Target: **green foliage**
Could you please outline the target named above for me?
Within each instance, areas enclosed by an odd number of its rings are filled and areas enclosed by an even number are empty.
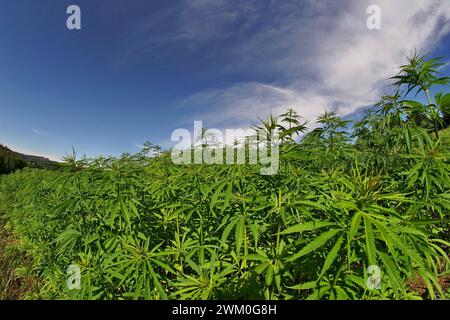
[[[427,60],[425,56],[421,56],[415,51],[408,59],[408,64],[401,66],[401,70],[399,74],[391,79],[397,80],[394,84],[398,87],[405,85],[407,86],[407,94],[416,89],[417,89],[416,95],[420,92],[425,93],[428,99],[428,104],[432,105],[429,93],[430,88],[434,85],[447,85],[450,81],[450,77],[439,77],[437,76],[439,68],[445,65],[445,63],[441,62],[442,58],[438,58]]]
[[[449,276],[449,245],[450,179],[448,144],[433,133],[434,126],[422,125],[414,115],[415,110],[430,119],[430,110],[412,101],[403,101],[399,94],[387,97],[349,132],[349,124],[330,111],[319,117],[316,129],[306,134],[299,143],[293,138],[306,131],[306,125],[292,109],[278,118],[273,116],[255,128],[264,131],[280,128],[282,140],[279,175],[261,176],[257,165],[201,165],[175,166],[168,155],[149,143],[141,153],[114,158],[76,160],[76,154],[66,157],[65,171],[47,171],[28,169],[0,178],[0,210],[8,221],[9,228],[21,239],[20,249],[26,252],[31,263],[18,271],[32,274],[40,280],[29,298],[114,299],[414,299],[420,298],[439,299],[445,297],[445,281]],[[73,263],[81,268],[81,290],[69,290],[66,285],[67,269]],[[366,285],[371,279],[371,266],[378,266],[381,273],[379,290]],[[424,294],[415,290],[414,282],[418,277],[427,290]]]

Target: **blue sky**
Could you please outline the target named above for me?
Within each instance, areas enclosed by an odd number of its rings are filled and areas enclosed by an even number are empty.
[[[0,11],[0,141],[19,151],[42,155],[56,159],[75,147],[79,153],[91,156],[138,152],[138,146],[147,140],[169,148],[171,132],[177,128],[192,129],[194,120],[203,120],[207,127],[232,128],[249,126],[259,116],[264,116],[271,112],[278,113],[293,105],[306,119],[313,120],[318,113],[331,108],[343,117],[357,113],[358,109],[374,102],[385,89],[383,80],[392,75],[407,53],[415,49],[450,58],[450,0],[340,0],[277,0],[194,0],[190,1],[98,0],[17,0],[3,2]],[[82,12],[82,30],[72,32],[66,28],[66,8],[71,4],[79,5]],[[366,9],[372,3],[381,7],[382,30],[371,31],[366,28]],[[441,71],[450,74],[448,66]]]

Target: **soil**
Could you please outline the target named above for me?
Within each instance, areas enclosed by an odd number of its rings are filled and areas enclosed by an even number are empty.
[[[416,274],[412,279],[408,280],[408,283],[407,283],[409,287],[412,291],[417,293],[422,296],[426,296],[428,289],[423,279],[420,275]],[[450,275],[446,274],[447,275],[440,276],[438,279],[439,283],[443,290],[445,292],[450,289]],[[446,262],[442,261],[440,268],[442,272],[445,270],[445,263]]]

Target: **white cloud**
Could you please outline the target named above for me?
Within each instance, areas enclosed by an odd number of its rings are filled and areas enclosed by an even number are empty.
[[[203,118],[209,126],[213,125],[215,126],[220,125],[226,122],[238,127],[246,127],[259,117],[263,118],[268,114],[272,113],[276,114],[286,110],[287,107],[293,107],[300,108],[302,115],[307,119],[312,119],[316,116],[316,111],[329,103],[327,98],[311,92],[300,94],[292,89],[257,83],[245,83],[241,84],[237,84],[224,90],[210,90],[197,94],[184,101],[188,104],[193,105],[214,106],[214,112],[207,112],[203,114]]]
[[[32,130],[36,135],[45,136],[49,136],[49,134],[45,131],[34,128]]]
[[[343,116],[354,112],[359,108],[373,103],[385,89],[386,79],[394,75],[408,53],[416,49],[422,52],[433,48],[450,30],[450,1],[446,0],[351,0],[339,1],[323,0],[310,2],[303,13],[299,12],[300,8],[290,1],[283,2],[282,9],[278,8],[262,29],[230,48],[224,48],[237,58],[224,69],[231,71],[240,70],[257,76],[270,74],[275,80],[269,84],[257,81],[234,84],[228,87],[202,91],[183,102],[188,105],[204,106],[201,116],[212,124],[221,123],[241,126],[271,112],[277,113],[292,105],[309,120],[314,120],[317,114],[333,107]],[[366,26],[366,8],[372,4],[380,5],[382,16],[382,31],[369,31]],[[215,33],[227,34],[227,25],[222,21],[211,28]],[[257,21],[258,15],[253,12],[252,19]]]

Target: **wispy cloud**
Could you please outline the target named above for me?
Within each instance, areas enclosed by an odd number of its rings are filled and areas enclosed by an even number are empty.
[[[36,135],[43,136],[50,136],[48,135],[50,134],[45,131],[34,128],[32,130]]]
[[[259,117],[265,117],[267,114],[283,112],[287,107],[301,107],[301,113],[307,119],[313,118],[318,110],[331,103],[327,98],[311,92],[307,92],[300,94],[295,90],[290,88],[264,84],[256,82],[250,83],[239,83],[231,87],[224,89],[214,89],[201,92],[185,100],[184,103],[188,105],[199,106],[214,106],[214,112],[207,112],[202,114],[200,118],[212,126],[220,126],[224,124],[240,127],[246,127]]]
[[[221,67],[224,74],[240,73],[253,80],[203,90],[181,102],[186,105],[197,106],[201,111],[195,117],[229,125],[241,125],[270,112],[278,113],[291,105],[309,120],[313,120],[317,114],[331,108],[343,116],[354,112],[359,108],[373,103],[386,88],[386,79],[393,75],[408,53],[416,49],[422,52],[432,49],[450,30],[450,0],[361,0],[279,1],[264,3],[260,1],[214,1],[198,0],[184,4],[177,11],[173,8],[162,15],[172,21],[167,31],[150,36],[158,21],[148,20],[142,22],[138,33],[150,33],[147,37],[140,36],[134,47],[137,53],[156,56],[174,47],[209,56],[220,55],[227,57],[227,63]],[[366,8],[374,4],[380,6],[382,15],[382,30],[369,31],[366,26]]]

